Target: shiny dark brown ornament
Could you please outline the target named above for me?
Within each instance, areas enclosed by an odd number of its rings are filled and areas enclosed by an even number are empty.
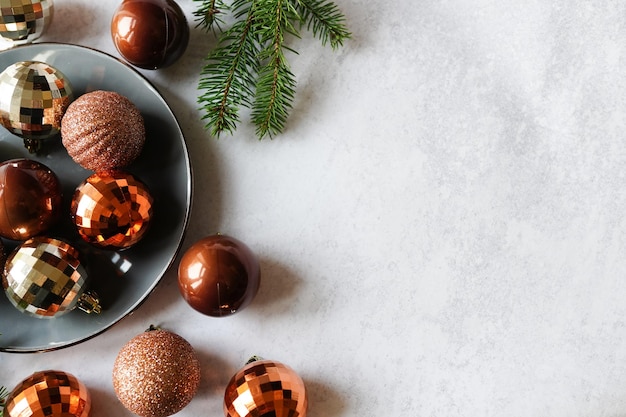
[[[7,67],[0,75],[0,122],[7,130],[23,139],[25,147],[32,153],[40,151],[43,141],[54,137],[60,133],[61,121],[67,109],[74,97],[71,85],[69,81],[62,72],[46,63],[35,61],[21,61]]]
[[[74,376],[66,372],[55,370],[46,370],[33,373],[22,381],[9,393],[4,410],[4,417],[89,417],[91,409],[91,399],[89,391],[83,383]]]
[[[178,281],[179,289],[183,297],[192,308],[206,315],[217,317],[229,316],[246,307],[253,299],[258,291],[260,283],[260,265],[257,258],[247,245],[232,237],[225,235],[213,235],[200,240],[191,246],[182,257],[178,270]]]
[[[194,397],[200,384],[201,372],[198,358],[192,346],[182,337],[172,332],[151,327],[149,330],[136,336],[123,346],[116,357],[112,373],[113,387],[120,402],[130,411],[142,417],[166,417],[183,409]]]
[[[166,67],[172,64],[182,56],[186,49],[189,41],[190,31],[185,15],[179,5],[172,0],[124,0],[114,13],[111,23],[111,33],[115,46],[124,59],[135,66],[146,69],[156,69]]]
[[[66,242],[56,239],[44,237],[35,237],[19,245],[8,257],[5,264],[2,280],[3,287],[9,300],[16,308],[22,312],[38,318],[49,318],[58,317],[71,311],[77,307],[89,313],[97,313],[101,311],[99,303],[95,295],[86,291],[87,273],[80,260],[78,251]]]
[[[51,169],[39,162],[27,159],[14,159],[0,163],[0,236],[14,240],[25,240],[44,232],[56,223],[61,216],[62,190],[59,179]]]
[[[130,174],[119,171],[108,171],[91,175],[77,187],[73,196],[70,208],[70,213],[79,234],[85,241],[98,247],[109,249],[126,249],[138,243],[144,236],[148,229],[152,219],[153,211],[153,199],[145,184]]]
[[[224,413],[226,417],[272,416],[277,417],[306,417],[308,401],[304,382],[294,370],[280,362],[253,358],[231,378],[225,390],[224,401]]]

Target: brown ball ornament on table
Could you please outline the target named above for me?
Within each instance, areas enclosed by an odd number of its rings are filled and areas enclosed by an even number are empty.
[[[59,179],[51,169],[39,162],[27,159],[14,159],[0,163],[0,236],[13,240],[26,240],[47,230],[59,220],[61,214],[62,196],[62,189]]]
[[[178,267],[178,281],[179,289],[183,297],[192,308],[206,315],[217,317],[229,316],[248,306],[257,293],[260,285],[260,265],[258,259],[246,244],[230,236],[218,234],[204,238],[193,244],[184,254]]]
[[[124,0],[114,13],[111,23],[111,34],[115,45],[119,53],[130,63],[140,68],[153,70],[171,65],[179,59],[185,51],[189,41],[190,31],[184,13],[178,4],[172,0]]]
[[[191,345],[183,338],[176,334],[165,330],[151,329],[131,339],[120,351],[115,360],[113,370],[113,386],[119,400],[128,410],[142,417],[166,417],[183,409],[192,399],[196,393],[200,382],[200,370],[199,361]]]
[[[4,411],[4,417],[89,417],[91,409],[91,399],[89,391],[83,383],[74,376],[66,372],[55,370],[47,370],[34,373],[26,378],[11,391],[6,399]]]
[[[305,417],[307,412],[308,400],[305,386],[303,380],[294,370],[280,362],[253,358],[231,378],[225,390],[224,401],[224,413],[226,417],[268,416],[279,417]]]
[[[61,130],[62,142],[71,158],[83,168],[97,172],[112,169],[124,168],[129,165],[141,154],[145,141],[145,126],[143,117],[137,107],[126,97],[116,92],[98,90],[81,95],[68,107],[62,119]]]

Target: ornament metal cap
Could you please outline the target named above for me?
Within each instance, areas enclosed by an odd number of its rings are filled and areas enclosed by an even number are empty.
[[[77,302],[76,307],[81,310],[89,314],[101,314],[102,308],[100,304],[100,300],[96,292],[92,290],[87,290],[80,296]]]

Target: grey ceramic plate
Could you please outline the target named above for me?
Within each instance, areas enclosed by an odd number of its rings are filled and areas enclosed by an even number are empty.
[[[67,217],[47,234],[68,240],[79,248],[89,274],[90,286],[97,291],[102,299],[103,312],[98,315],[87,314],[77,309],[65,315],[49,319],[33,318],[15,309],[4,294],[0,294],[0,351],[13,352],[33,352],[51,350],[73,345],[102,333],[133,311],[147,298],[174,261],[183,239],[190,212],[192,185],[190,162],[184,138],[176,118],[160,94],[141,74],[119,60],[102,52],[75,45],[48,43],[40,43],[15,48],[0,53],[0,71],[17,61],[34,60],[45,62],[60,70],[72,84],[75,97],[86,92],[98,89],[115,91],[128,97],[141,110],[146,126],[146,143],[141,155],[127,170],[145,183],[154,198],[154,215],[152,224],[144,238],[135,246],[122,252],[95,250],[81,243]],[[39,155],[31,155],[23,146],[23,141],[0,126],[0,160],[24,157],[41,161],[55,172],[63,184],[64,208],[69,209],[69,202],[75,187],[92,173],[75,164],[67,154],[59,139],[53,139]],[[9,251],[17,243],[4,240]]]

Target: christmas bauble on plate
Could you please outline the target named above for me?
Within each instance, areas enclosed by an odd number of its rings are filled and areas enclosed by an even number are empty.
[[[122,347],[115,360],[113,371],[113,386],[120,402],[130,411],[142,417],[166,417],[183,409],[192,399],[196,393],[200,382],[200,368],[198,359],[191,345],[182,337],[173,332],[152,328],[135,337]]]
[[[204,238],[193,244],[184,254],[178,267],[178,279],[179,289],[183,297],[191,307],[204,314],[215,317],[229,316],[248,306],[257,293],[260,285],[260,265],[258,259],[248,246],[239,240],[230,236],[218,234]]]
[[[4,410],[4,417],[88,417],[91,409],[91,399],[90,394],[85,385],[71,374],[56,370],[39,371],[26,378],[9,393]]]
[[[253,358],[248,363],[232,377],[226,388],[224,398],[224,412],[226,417],[266,416],[281,417],[306,417],[308,402],[306,390],[303,380],[294,370],[280,362]]]
[[[17,45],[31,42],[39,38],[45,31],[51,22],[53,15],[53,0],[2,0],[0,10],[0,37]]]
[[[39,162],[27,159],[14,159],[0,163],[0,236],[13,240],[26,240],[47,230],[59,220],[61,214],[62,196],[61,184],[57,176],[50,168]]]
[[[0,75],[0,115],[2,125],[12,133],[23,138],[25,146],[30,152],[40,151],[43,141],[59,134],[61,126],[61,121],[69,105],[74,97],[70,82],[61,71],[43,62],[33,61],[21,61],[7,67]]]
[[[132,175],[119,171],[106,171],[91,175],[77,187],[73,196],[70,208],[70,213],[78,232],[83,240],[95,246],[107,249],[126,249],[138,243],[144,236],[147,231],[152,220],[153,212],[153,199],[145,184]]]
[[[57,317],[67,313],[77,307],[87,312],[100,313],[100,305],[94,294],[86,291],[87,272],[81,263],[78,252],[74,247],[63,241],[46,237],[35,237],[19,245],[7,258],[4,268],[2,283],[8,298],[15,307],[22,312],[38,318],[48,318]]]

